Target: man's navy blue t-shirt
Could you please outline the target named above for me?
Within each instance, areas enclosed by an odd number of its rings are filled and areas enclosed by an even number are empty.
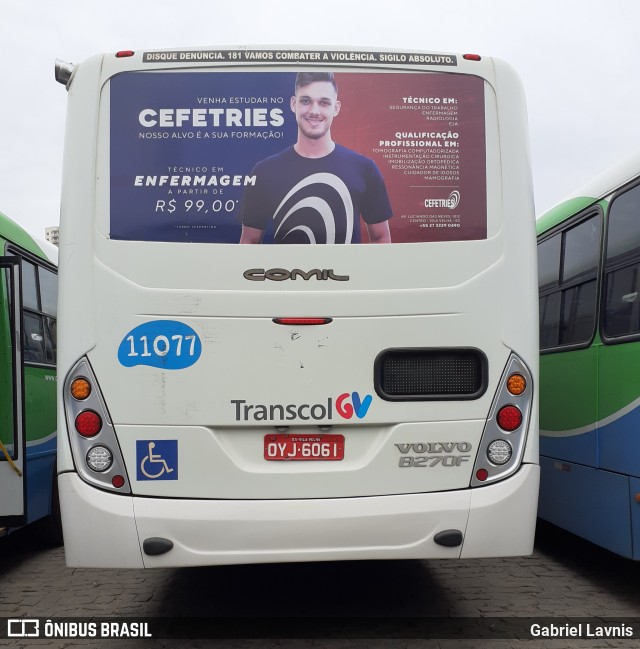
[[[308,158],[301,156],[291,147],[258,163],[251,173],[256,176],[255,185],[246,187],[240,208],[239,215],[244,225],[264,231],[272,224],[274,243],[360,243],[360,216],[369,224],[379,223],[391,218],[392,212],[383,178],[373,161],[336,143],[333,152],[321,158]]]

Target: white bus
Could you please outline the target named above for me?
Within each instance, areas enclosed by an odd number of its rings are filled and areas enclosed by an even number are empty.
[[[242,48],[121,52],[97,56],[77,66],[57,62],[56,77],[69,89],[60,234],[59,435],[58,471],[67,563],[72,566],[155,567],[328,560],[481,557],[529,554],[532,550],[538,492],[537,323],[535,230],[524,95],[517,77],[505,62],[473,55],[357,50]]]

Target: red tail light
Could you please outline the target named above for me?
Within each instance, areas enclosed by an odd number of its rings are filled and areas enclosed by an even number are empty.
[[[517,407],[509,405],[501,408],[497,415],[497,421],[499,426],[504,430],[510,432],[515,430],[522,424],[522,413]]]
[[[102,427],[102,419],[95,411],[87,410],[78,414],[75,420],[75,427],[77,432],[84,437],[93,437],[99,433]]]

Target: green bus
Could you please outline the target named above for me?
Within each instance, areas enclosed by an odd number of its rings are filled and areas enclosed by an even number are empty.
[[[43,540],[56,544],[62,542],[57,486],[56,459],[57,430],[56,413],[56,356],[57,248],[45,242],[38,242],[12,220],[0,212],[0,245],[2,249],[0,260],[0,531],[2,536],[19,527],[42,519]]]
[[[640,152],[603,173],[542,216],[537,224],[538,238],[541,361],[540,366],[540,417],[541,485],[539,517],[625,557],[640,560]]]

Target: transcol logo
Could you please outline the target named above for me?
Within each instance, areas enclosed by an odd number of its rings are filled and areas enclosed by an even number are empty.
[[[358,392],[341,394],[336,400],[336,410],[340,416],[346,419],[351,419],[355,413],[358,419],[363,419],[366,415],[372,402],[372,395],[365,395],[364,399],[361,398]],[[351,401],[349,404],[349,398]]]
[[[335,400],[335,407],[333,398],[328,398],[325,402],[313,404],[251,404],[242,399],[230,400],[235,408],[235,421],[265,421],[272,422],[300,420],[305,421],[321,421],[332,420],[334,416],[334,410],[342,419],[352,419],[354,415],[358,419],[363,419],[367,414],[374,398],[368,394],[362,397],[357,391],[340,394]]]

